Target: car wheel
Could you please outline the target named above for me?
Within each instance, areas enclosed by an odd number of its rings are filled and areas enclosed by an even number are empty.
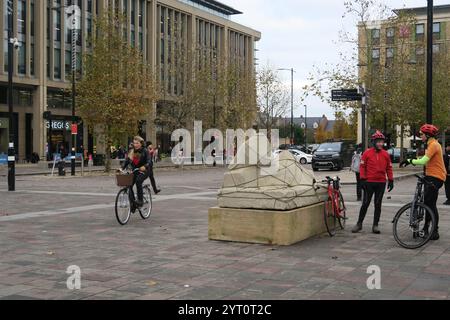
[[[307,164],[307,159],[305,158],[301,158],[300,161],[301,164],[303,165]]]

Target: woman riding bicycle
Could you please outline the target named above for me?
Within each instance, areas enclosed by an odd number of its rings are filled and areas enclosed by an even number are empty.
[[[400,164],[400,167],[405,167],[409,165],[420,165],[425,166],[425,179],[432,184],[430,185],[425,185],[424,202],[435,214],[436,218],[436,227],[430,239],[431,240],[439,240],[439,234],[438,230],[439,216],[436,204],[439,194],[439,190],[443,185],[446,180],[447,175],[443,159],[443,155],[442,148],[436,138],[439,130],[434,125],[426,124],[421,127],[420,132],[421,139],[426,145],[426,155],[419,159],[407,159]],[[429,227],[430,219],[427,215],[425,225]],[[424,230],[428,230],[428,228],[424,228]]]
[[[124,171],[129,165],[133,169],[134,179],[132,184],[136,184],[137,190],[137,201],[136,203],[138,207],[142,207],[143,203],[143,185],[144,181],[148,178],[148,167],[149,157],[147,149],[146,150],[144,139],[138,136],[135,136],[133,142],[133,147],[130,151],[126,160],[122,168]]]

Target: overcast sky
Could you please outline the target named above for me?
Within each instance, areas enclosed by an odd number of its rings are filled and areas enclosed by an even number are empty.
[[[231,19],[262,32],[262,38],[257,46],[259,50],[257,54],[260,65],[269,63],[278,68],[289,68],[293,67],[296,71],[295,78],[296,96],[300,95],[300,89],[306,81],[308,74],[311,70],[313,65],[322,65],[326,62],[330,63],[337,62],[339,47],[335,42],[338,38],[338,32],[344,28],[348,31],[355,30],[354,21],[342,18],[344,11],[344,0],[246,0],[219,0],[245,13],[234,17]],[[325,113],[330,119],[334,117],[332,109],[315,97],[308,100],[308,116],[320,116]],[[427,0],[386,0],[385,4],[392,8],[427,6]],[[434,0],[435,5],[450,4],[450,0]],[[288,72],[282,74],[283,80],[290,84],[290,76]],[[304,108],[297,107],[294,115],[299,116],[304,113]]]

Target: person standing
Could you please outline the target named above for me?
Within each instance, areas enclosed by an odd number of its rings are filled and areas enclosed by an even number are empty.
[[[356,150],[352,158],[351,169],[355,174],[357,183],[356,185],[357,201],[361,201],[362,199],[362,189],[360,175],[360,168],[362,153],[362,146],[358,145]]]
[[[153,155],[154,157],[154,150],[153,146],[151,142],[150,141],[147,145],[148,152],[149,154],[148,169],[148,173],[149,179],[151,183],[154,193],[157,194],[161,192],[161,189],[158,189],[156,185],[156,182],[154,176],[153,168],[154,160]]]
[[[446,151],[444,155],[444,162],[446,169],[447,175],[445,183],[446,198],[447,198],[445,203],[444,201],[444,205],[450,205],[450,143],[449,143],[446,148]]]
[[[386,176],[388,179],[388,192],[392,191],[394,187],[394,182],[392,166],[390,155],[384,149],[385,137],[378,129],[372,137],[373,147],[364,152],[361,159],[360,170],[360,176],[362,187],[364,190],[363,202],[360,210],[358,222],[352,230],[352,233],[357,233],[361,231],[365,217],[373,196],[375,196],[374,205],[375,207],[372,231],[375,234],[380,234],[379,225],[381,214],[382,201],[386,187]]]
[[[428,206],[435,214],[436,218],[436,226],[430,239],[435,241],[440,239],[439,230],[439,213],[436,205],[438,198],[440,189],[444,184],[447,179],[447,173],[444,162],[442,148],[436,138],[439,131],[436,126],[429,124],[424,124],[420,130],[420,136],[422,140],[426,145],[426,153],[421,159],[407,159],[400,164],[401,167],[405,167],[411,164],[412,166],[420,165],[425,166],[425,179],[431,184],[426,184],[424,190],[424,204]],[[427,215],[425,220],[424,231],[428,231],[431,218]]]

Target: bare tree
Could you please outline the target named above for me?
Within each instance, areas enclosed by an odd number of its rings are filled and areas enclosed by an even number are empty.
[[[256,78],[257,84],[257,95],[258,117],[259,126],[267,130],[268,137],[270,137],[272,128],[276,127],[279,120],[286,115],[289,103],[289,96],[285,87],[279,77],[277,71],[268,65],[258,70]]]

